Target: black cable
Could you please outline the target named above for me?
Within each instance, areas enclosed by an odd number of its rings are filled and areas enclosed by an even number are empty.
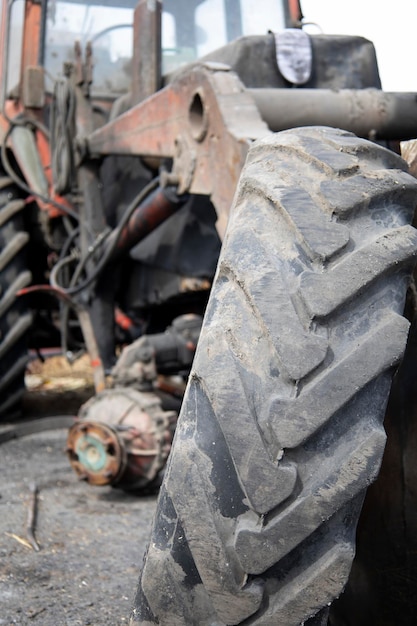
[[[74,226],[68,216],[64,215],[62,218],[62,222],[66,232],[68,236],[69,236],[73,235],[74,231],[75,230],[79,230],[79,226],[78,225],[75,229]]]
[[[78,225],[68,236],[64,243],[63,243],[59,257],[59,261],[66,257],[67,256],[72,245],[76,239],[80,234],[80,228]]]
[[[85,268],[88,262],[98,249],[107,239],[111,233],[113,236],[113,241],[92,272],[84,281],[79,284],[65,288],[59,285],[58,278],[59,273],[64,266],[74,260],[74,257],[68,256],[60,261],[52,268],[50,276],[50,284],[54,287],[64,291],[69,296],[78,294],[91,284],[100,274],[115,250],[121,234],[128,221],[136,208],[156,189],[159,184],[159,177],[156,177],[146,185],[128,206],[120,222],[115,230],[109,232],[92,246],[87,253],[81,260],[75,271],[78,275],[77,278]]]

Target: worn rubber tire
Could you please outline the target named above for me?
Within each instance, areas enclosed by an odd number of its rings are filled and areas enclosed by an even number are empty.
[[[29,235],[24,229],[22,211],[25,205],[12,181],[6,177],[0,177],[0,419],[9,419],[18,415],[24,390],[24,376],[28,358],[27,345],[27,334],[32,322],[32,315],[27,309],[23,300],[17,297],[17,292],[28,285],[33,277],[27,267],[26,254],[26,247],[29,240]]]
[[[366,488],[377,475],[385,442],[383,418],[393,373],[402,356],[409,325],[402,315],[409,275],[416,258],[417,236],[410,223],[417,198],[417,186],[401,159],[385,149],[340,130],[316,127],[286,131],[253,144],[240,180],[174,442],[158,504],[156,516],[131,619],[132,624],[171,626],[272,625],[327,624],[327,605],[343,591],[354,554],[355,530]]]

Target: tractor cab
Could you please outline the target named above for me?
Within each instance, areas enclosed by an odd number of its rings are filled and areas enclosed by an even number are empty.
[[[52,91],[54,81],[65,77],[70,63],[74,63],[74,44],[78,41],[82,50],[90,43],[93,51],[92,63],[94,67],[91,95],[108,98],[115,98],[129,91],[132,78],[132,61],[134,46],[134,28],[136,0],[123,0],[119,2],[102,0],[79,1],[75,0],[52,0],[42,3],[42,11],[34,3],[16,0],[8,5],[3,21],[8,24],[8,51],[13,46],[13,54],[8,54],[6,66],[6,93],[16,95],[16,87],[20,81],[20,73],[29,49],[33,47],[32,64],[36,57],[36,63],[45,68],[45,82],[47,90]],[[162,7],[161,58],[162,74],[167,74],[203,56],[241,36],[280,30],[289,24],[288,6],[278,0],[265,0],[263,10],[259,12],[259,3],[249,0],[167,0]],[[153,11],[161,10],[158,2],[141,2]],[[37,18],[31,25],[26,18],[30,6],[31,13],[37,13]]]

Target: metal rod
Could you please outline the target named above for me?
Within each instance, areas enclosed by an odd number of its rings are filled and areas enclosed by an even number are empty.
[[[132,70],[132,93],[133,103],[135,104],[140,102],[154,93],[161,87],[161,33],[162,5],[160,1],[141,0],[136,7],[134,15],[134,44]]]
[[[39,551],[40,547],[35,537],[35,533],[37,514],[37,504],[38,488],[35,482],[29,484],[29,488],[31,495],[29,500],[28,511],[27,523],[26,528],[26,533],[27,539],[35,551]]]
[[[350,90],[300,89],[250,89],[249,92],[255,101],[261,116],[273,132],[301,126],[322,125],[345,129],[359,136],[372,139],[391,139],[402,140],[417,137],[417,93],[388,93],[375,89]]]
[[[177,196],[172,188],[165,188],[163,189],[159,187],[135,209],[127,223],[120,233],[114,232],[109,236],[104,249],[113,248],[114,244],[114,239],[117,238],[117,242],[110,258],[114,259],[130,249],[181,208],[186,200],[188,196]]]
[[[93,369],[93,373],[94,387],[97,394],[104,389],[106,385],[105,373],[96,338],[90,314],[85,308],[79,307],[78,306],[77,311],[78,318],[86,345],[91,361],[91,365]]]

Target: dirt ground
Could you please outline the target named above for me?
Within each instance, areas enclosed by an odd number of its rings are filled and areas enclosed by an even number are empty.
[[[51,626],[120,626],[127,624],[156,502],[156,496],[133,497],[110,487],[94,488],[77,480],[64,454],[67,428],[58,429],[19,438],[0,444],[0,625]],[[47,391],[38,380],[37,394],[31,391],[25,399],[26,415],[59,415],[76,412],[77,404],[91,394],[91,387],[87,385],[58,384],[59,394],[55,391],[48,397]],[[39,491],[37,501],[38,509],[35,535],[40,547],[38,552],[28,546],[26,530],[31,493],[30,486],[34,481]]]

